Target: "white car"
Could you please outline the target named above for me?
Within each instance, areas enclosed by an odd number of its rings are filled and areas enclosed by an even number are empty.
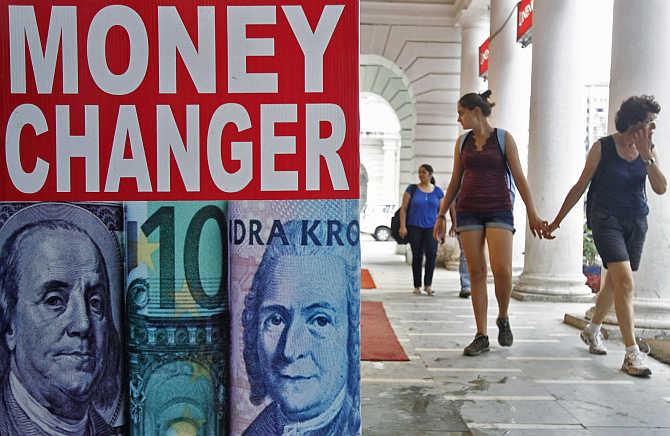
[[[391,204],[386,204],[384,205],[368,205],[361,211],[360,218],[360,226],[361,232],[370,234],[378,241],[386,241],[391,239],[391,231],[390,226],[393,215],[398,206]]]

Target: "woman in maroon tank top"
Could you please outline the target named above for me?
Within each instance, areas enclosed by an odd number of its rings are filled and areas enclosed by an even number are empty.
[[[526,206],[529,226],[534,236],[542,237],[541,229],[546,225],[537,215],[527,181],[523,173],[514,139],[509,133],[492,127],[488,120],[493,104],[488,101],[491,91],[482,94],[470,93],[463,96],[458,103],[458,119],[464,130],[472,129],[463,139],[463,145],[458,140],[454,150],[454,165],[450,183],[441,204],[434,230],[434,238],[443,240],[446,229],[446,213],[456,197],[456,230],[461,238],[471,280],[471,290],[472,302],[477,328],[475,339],[464,350],[464,354],[473,356],[489,350],[489,342],[487,334],[487,268],[484,250],[486,242],[488,246],[491,268],[493,273],[498,310],[497,325],[499,329],[498,342],[503,346],[512,346],[513,338],[509,322],[508,310],[512,287],[512,242],[514,230],[512,208],[513,188],[512,177]],[[504,148],[500,142],[498,138],[504,138]]]

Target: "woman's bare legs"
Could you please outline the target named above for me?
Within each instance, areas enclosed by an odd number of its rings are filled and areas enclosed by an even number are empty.
[[[486,260],[484,252],[484,230],[470,230],[468,231],[462,231],[460,234],[471,280],[471,298],[478,334],[487,335],[487,310],[488,306],[487,287],[487,269]]]
[[[490,263],[494,279],[496,297],[498,304],[498,318],[507,318],[512,288],[512,261],[513,235],[511,231],[505,229],[488,227],[486,230],[486,239],[488,244]]]

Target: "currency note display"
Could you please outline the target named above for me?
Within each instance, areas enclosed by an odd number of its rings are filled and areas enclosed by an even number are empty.
[[[0,203],[0,436],[43,435],[114,435],[123,433],[125,421],[124,393],[122,304],[123,290],[122,240],[123,232],[123,207],[118,203],[87,203]]]
[[[229,208],[228,240],[230,253],[231,357],[231,435],[360,435],[359,348],[359,328],[360,250],[357,200],[303,200],[299,201],[232,201]]]
[[[228,346],[227,261],[227,222],[224,202],[125,202],[126,236],[126,304],[128,335],[128,379],[130,435],[188,435],[221,436],[227,433],[227,371],[229,359]]]

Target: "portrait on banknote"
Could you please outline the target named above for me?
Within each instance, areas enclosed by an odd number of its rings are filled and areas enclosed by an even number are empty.
[[[247,277],[248,288],[243,297],[238,295],[241,363],[233,357],[233,365],[243,365],[248,387],[246,398],[248,422],[233,430],[247,436],[292,434],[319,435],[357,435],[360,430],[358,361],[359,357],[358,236],[357,220],[349,221],[348,209],[335,202],[297,202],[293,217],[281,218],[281,211],[274,211],[278,219],[232,220],[233,251],[238,253],[250,244],[262,243],[255,272]],[[317,207],[322,219],[313,219],[315,211],[310,206]]]
[[[100,435],[114,434],[123,423],[122,386],[122,353],[120,309],[120,294],[123,282],[120,244],[116,234],[122,230],[121,206],[115,205],[79,205],[59,203],[24,204],[3,202],[0,206],[0,334],[0,434],[14,436],[30,434],[77,434]]]

